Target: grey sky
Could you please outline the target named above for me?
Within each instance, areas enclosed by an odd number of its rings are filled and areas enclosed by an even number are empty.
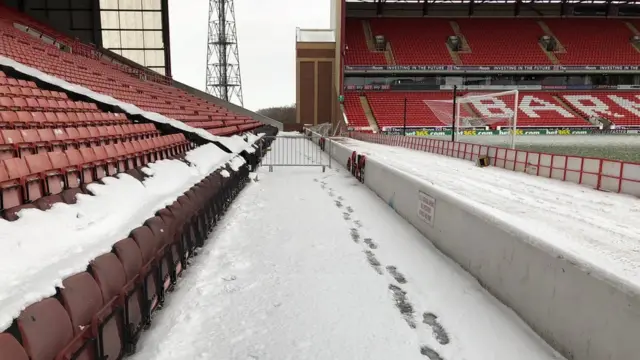
[[[244,100],[244,106],[252,110],[274,106],[287,105],[295,102],[295,28],[329,28],[330,0],[235,0],[235,6]],[[169,0],[170,17],[172,68],[174,79],[204,91],[205,85],[207,27],[208,17],[208,0]]]

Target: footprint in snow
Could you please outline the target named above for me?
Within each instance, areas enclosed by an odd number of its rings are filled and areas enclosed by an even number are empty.
[[[438,317],[434,314],[425,312],[423,315],[423,323],[431,327],[432,329],[433,335],[440,345],[447,345],[450,341],[448,334],[442,325],[437,321]]]
[[[444,360],[436,351],[429,347],[425,345],[423,346],[422,346],[420,350],[421,354],[426,356],[431,360]]]
[[[367,246],[371,249],[377,249],[378,246],[377,245],[371,238],[365,238],[364,241]]]

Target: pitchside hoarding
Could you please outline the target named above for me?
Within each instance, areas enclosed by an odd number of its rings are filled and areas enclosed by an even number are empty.
[[[454,72],[463,73],[467,72],[480,73],[486,72],[501,73],[524,73],[551,72],[574,73],[607,72],[608,73],[628,73],[640,71],[640,66],[634,65],[595,65],[577,66],[555,65],[515,65],[483,66],[459,65],[397,65],[375,66],[357,66],[345,66],[345,73],[388,72],[394,72],[398,73],[405,72]]]

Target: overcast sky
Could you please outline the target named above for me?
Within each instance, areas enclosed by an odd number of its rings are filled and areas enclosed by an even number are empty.
[[[295,28],[329,28],[330,0],[235,0],[235,5],[244,102],[245,107],[254,111],[262,108],[293,104],[295,100]],[[206,52],[208,11],[208,0],[169,0],[172,66],[173,76],[176,80],[205,91]]]

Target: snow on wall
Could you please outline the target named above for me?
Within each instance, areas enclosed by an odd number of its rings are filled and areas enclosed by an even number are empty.
[[[510,215],[475,202],[433,182],[426,181],[380,161],[373,155],[368,155],[366,165],[365,184],[445,253],[476,277],[499,299],[518,313],[531,327],[555,348],[570,358],[589,360],[624,360],[634,358],[640,351],[640,345],[634,337],[640,330],[640,290],[638,286],[583,258],[578,254],[553,244],[552,238],[542,238],[520,227]],[[331,146],[327,148],[339,163],[344,164],[355,148],[331,140]]]
[[[178,160],[162,160],[149,164],[142,170],[151,176],[141,182],[126,174],[103,178],[104,185],[95,183],[87,186],[96,196],[79,194],[77,203],[72,205],[61,203],[56,204],[49,210],[26,209],[20,212],[20,219],[14,222],[0,221],[0,241],[3,245],[3,250],[0,254],[1,271],[0,278],[0,331],[5,330],[24,307],[56,293],[55,286],[61,286],[63,279],[85,270],[92,259],[111,250],[114,243],[128,236],[132,230],[154,215],[156,211],[174,202],[177,198],[207,175],[231,161],[237,163],[237,155],[227,153],[214,144],[206,144],[187,153],[186,157],[191,165]]]
[[[22,64],[14,60],[0,55],[0,65],[10,67],[19,72],[37,78],[46,83],[61,87],[67,91],[83,95],[97,102],[119,107],[129,115],[139,115],[153,122],[163,124],[167,124],[177,129],[198,135],[204,139],[210,141],[217,141],[229,148],[232,152],[236,153],[246,149],[250,150],[253,142],[248,143],[240,136],[236,135],[229,137],[224,137],[216,136],[203,129],[194,128],[182,122],[167,117],[161,114],[143,110],[132,104],[126,103],[107,95],[101,94],[79,85],[73,84],[45,73],[39,70]],[[255,136],[247,137],[248,141],[257,139]]]

